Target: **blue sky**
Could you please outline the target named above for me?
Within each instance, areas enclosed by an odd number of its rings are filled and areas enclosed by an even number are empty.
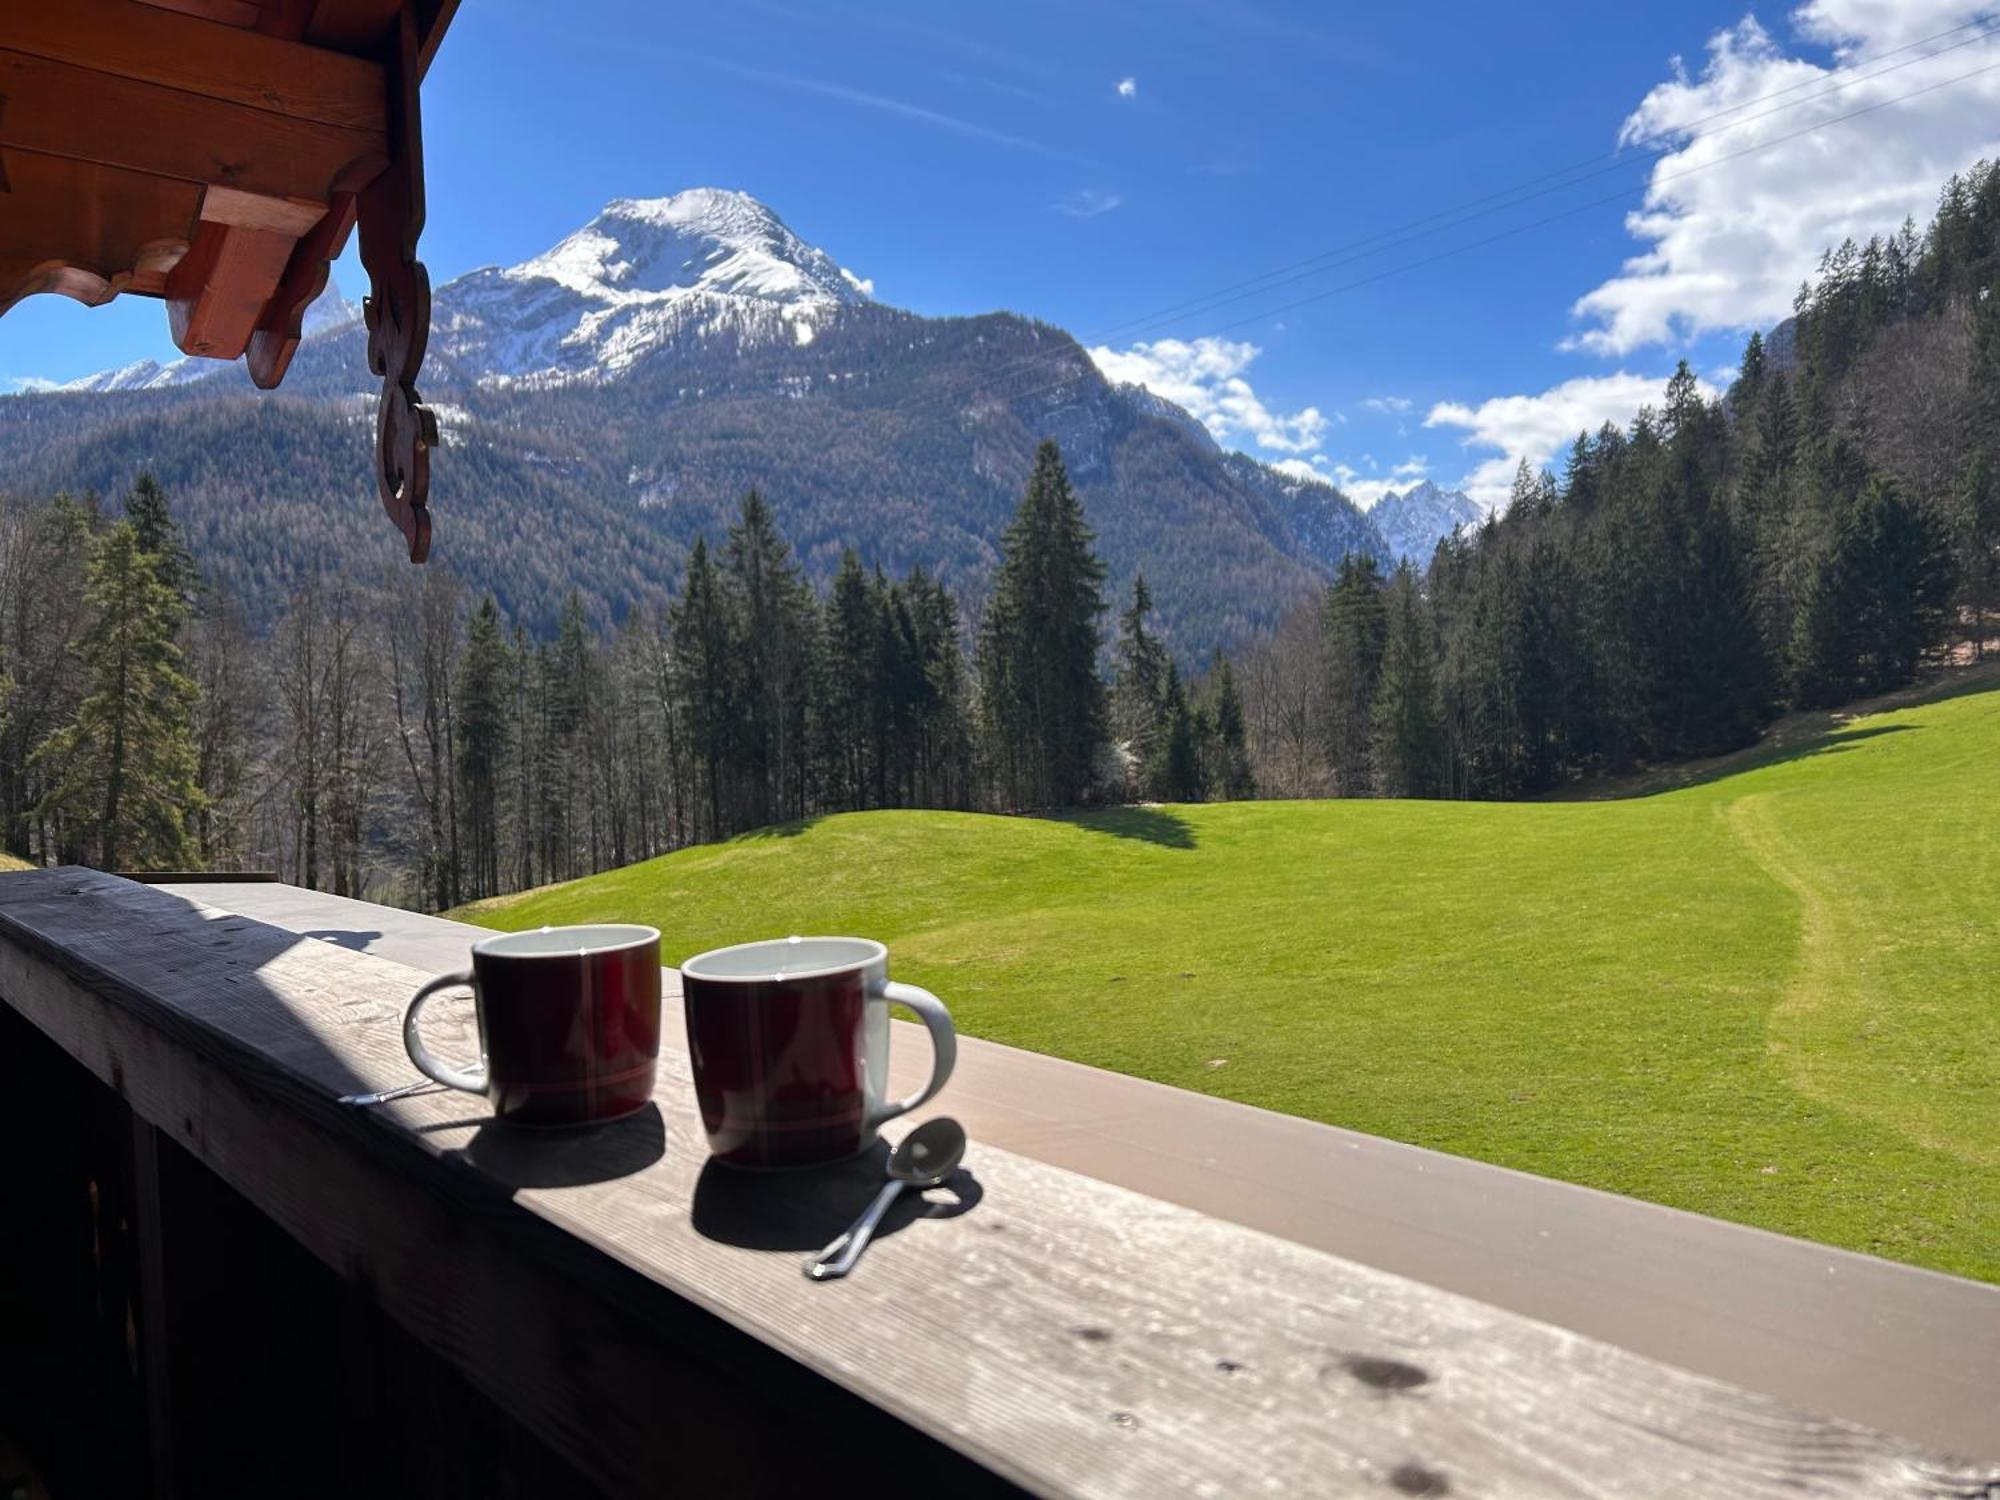
[[[1712,379],[1737,356],[1745,327],[1774,320],[1826,241],[1925,217],[1941,177],[2000,147],[2000,67],[2000,42],[1980,28],[2000,12],[1961,0],[1813,0],[1798,11],[1717,5],[1359,6],[1252,0],[1019,0],[1007,6],[747,0],[703,8],[534,0],[465,0],[425,90],[430,210],[423,251],[437,283],[480,265],[525,260],[588,219],[607,200],[709,184],[749,190],[895,304],[938,315],[1008,308],[1061,324],[1098,351],[1105,367],[1184,401],[1231,447],[1340,478],[1365,501],[1422,473],[1495,499],[1517,457],[1541,461],[1578,425],[1626,419],[1683,356]],[[144,357],[173,358],[160,304],[133,297],[94,311],[42,296],[0,319],[0,383],[65,379]],[[1394,234],[1405,225],[1587,161],[1590,178],[1422,236]],[[1187,305],[1259,275],[1383,235],[1285,285],[1212,306]],[[350,258],[340,277],[352,296],[362,281]]]

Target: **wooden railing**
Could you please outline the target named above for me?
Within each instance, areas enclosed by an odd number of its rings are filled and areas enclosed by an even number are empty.
[[[0,1424],[44,1456],[53,1493],[522,1495],[1020,1491],[1053,1495],[2000,1495],[2000,1464],[1953,1460],[1454,1295],[993,1148],[977,1146],[958,1179],[893,1215],[859,1275],[837,1284],[808,1283],[797,1264],[867,1197],[877,1162],[784,1178],[744,1177],[706,1164],[682,1052],[667,1050],[655,1109],[589,1135],[531,1136],[493,1126],[477,1098],[430,1093],[359,1113],[336,1096],[407,1079],[397,1019],[418,972],[107,876],[68,869],[0,877],[0,1093],[18,1211],[0,1231],[1,1306],[24,1334],[0,1380]]]

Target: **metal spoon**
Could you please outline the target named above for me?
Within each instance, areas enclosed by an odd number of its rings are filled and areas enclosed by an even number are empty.
[[[960,1123],[948,1117],[938,1117],[916,1128],[898,1145],[887,1166],[888,1181],[864,1213],[850,1227],[804,1264],[804,1275],[817,1281],[845,1276],[859,1258],[888,1209],[906,1186],[923,1189],[938,1185],[956,1170],[966,1150],[967,1135]]]
[[[382,1091],[349,1094],[338,1096],[337,1102],[343,1105],[365,1108],[442,1087],[428,1078],[412,1083]]]

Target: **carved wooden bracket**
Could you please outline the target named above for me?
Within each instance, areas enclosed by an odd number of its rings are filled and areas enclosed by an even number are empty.
[[[416,22],[407,7],[401,12],[395,47],[387,60],[389,167],[357,195],[361,258],[372,282],[364,304],[371,370],[384,380],[377,422],[376,479],[385,510],[407,538],[411,562],[422,563],[429,553],[429,454],[439,441],[435,413],[423,404],[415,384],[426,352],[431,310],[428,272],[415,256],[425,217],[419,96],[420,62]]]

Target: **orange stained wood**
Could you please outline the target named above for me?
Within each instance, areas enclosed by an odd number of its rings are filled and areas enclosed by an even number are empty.
[[[203,194],[196,184],[36,153],[9,151],[3,157],[10,191],[0,197],[0,211],[19,203],[32,206],[33,212],[0,212],[0,312],[34,292],[59,292],[92,306],[109,300],[123,289],[163,291],[164,275],[186,250]]]
[[[284,276],[298,241],[329,214],[325,204],[309,200],[266,197],[212,185],[203,198],[200,225],[191,249],[166,280],[170,327],[177,346],[186,354],[231,359],[244,352]]]
[[[0,50],[0,93],[7,101],[0,118],[0,147],[30,150],[203,184],[216,183],[273,196],[325,199],[332,191],[353,189],[373,179],[387,163],[384,132],[320,124],[145,82],[118,77],[9,50]]]
[[[11,0],[0,11],[0,47],[122,78],[164,86],[304,120],[380,134],[384,127],[385,97],[381,64],[270,35],[205,21],[130,0],[65,0],[48,6]]]
[[[213,21],[236,28],[251,29],[257,26],[263,10],[261,0],[139,0],[146,6]]]
[[[0,0],[0,314],[29,294],[52,291],[94,306],[127,291],[164,297],[174,342],[188,355],[247,360],[257,385],[276,386],[297,347],[302,317],[358,222],[371,278],[370,306],[393,310],[385,332],[371,325],[371,362],[393,396],[377,444],[378,485],[420,561],[428,450],[436,428],[415,387],[428,327],[427,281],[415,257],[423,210],[417,83],[451,20],[457,0]]]

